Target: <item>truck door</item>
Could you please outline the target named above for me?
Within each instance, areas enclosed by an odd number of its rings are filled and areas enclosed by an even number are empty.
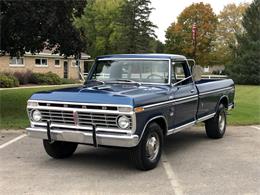
[[[195,121],[196,114],[197,110],[198,100],[198,93],[195,85],[193,81],[192,80],[191,73],[188,65],[186,61],[181,61],[179,62],[173,62],[172,65],[172,83],[173,85],[172,92],[174,100],[174,105],[173,128],[175,128]]]

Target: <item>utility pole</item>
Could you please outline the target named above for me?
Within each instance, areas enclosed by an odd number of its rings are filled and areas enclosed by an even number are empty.
[[[196,36],[197,38],[197,27],[195,22],[192,27],[192,34],[193,48],[194,46],[193,51],[193,57],[196,61],[196,53],[197,41]]]

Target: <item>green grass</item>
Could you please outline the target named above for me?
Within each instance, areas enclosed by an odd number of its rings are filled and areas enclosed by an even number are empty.
[[[231,115],[228,116],[228,123],[234,125],[247,125],[260,124],[260,86],[253,86],[237,85],[236,88],[235,93],[236,91],[235,98],[235,109],[230,112]]]
[[[29,124],[26,111],[26,104],[28,99],[34,92],[46,90],[56,89],[62,87],[51,87],[49,88],[38,88],[5,90],[0,91],[0,129],[22,129],[28,126]],[[232,114],[228,116],[228,123],[232,125],[245,125],[260,124],[260,86],[236,86],[235,106],[234,110],[229,113]]]
[[[19,129],[23,128],[28,127],[29,123],[26,110],[27,101],[33,93],[34,93],[38,91],[53,90],[51,89],[65,88],[60,86],[61,87],[47,87],[43,88],[39,87],[35,88],[19,89],[9,89],[1,90],[0,93],[0,129]]]

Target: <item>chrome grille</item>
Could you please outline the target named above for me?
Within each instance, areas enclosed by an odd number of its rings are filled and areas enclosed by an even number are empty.
[[[63,124],[74,125],[75,123],[73,115],[73,111],[67,111],[51,110],[38,110],[41,112],[42,116],[42,122],[47,122],[49,120],[53,123]]]
[[[108,113],[104,114],[102,113],[86,112],[78,111],[74,113],[73,111],[55,110],[51,110],[39,109],[42,115],[42,120],[40,121],[46,123],[49,119],[50,120],[52,124],[56,124],[69,125],[75,126],[76,125],[84,127],[85,126],[89,126],[94,124],[96,127],[109,128],[118,128],[117,123],[117,119],[119,115],[120,114],[112,114]],[[131,116],[127,116],[130,120],[130,125],[129,129],[133,128],[132,127],[132,123]],[[32,110],[33,109],[29,109],[29,114]]]

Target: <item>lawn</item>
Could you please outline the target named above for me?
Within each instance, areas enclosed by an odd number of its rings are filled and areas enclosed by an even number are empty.
[[[0,93],[0,129],[18,129],[28,127],[29,123],[27,116],[26,107],[27,101],[32,94],[38,91],[52,90],[53,89],[64,88],[64,86],[59,86],[61,87],[48,87],[44,88],[38,87],[38,88],[16,89],[11,89],[1,90]]]
[[[36,91],[49,90],[57,88],[62,88],[60,87],[53,87],[49,88],[38,88],[22,89],[4,90],[0,91],[0,129],[18,129],[27,127],[29,123],[28,122],[26,110],[26,103],[29,97]],[[232,125],[245,125],[260,124],[260,86],[236,86],[235,107],[228,117],[228,123]]]
[[[238,85],[236,86],[235,103],[235,109],[231,111],[229,116],[228,117],[228,123],[234,125],[245,125],[260,124],[260,86],[249,86]]]

